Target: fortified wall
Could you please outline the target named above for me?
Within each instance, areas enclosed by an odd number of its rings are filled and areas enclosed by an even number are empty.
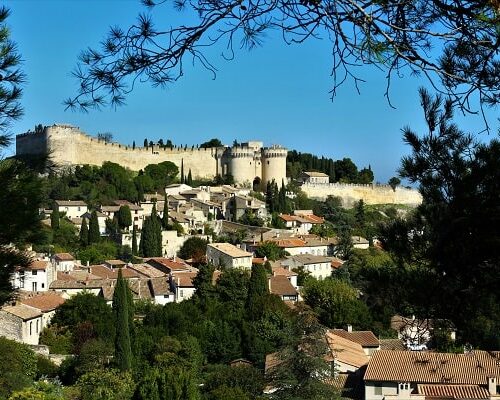
[[[307,194],[308,197],[323,201],[329,196],[341,197],[343,206],[349,208],[354,206],[356,202],[362,199],[367,205],[380,204],[402,204],[412,206],[416,206],[422,203],[422,196],[417,190],[400,187],[393,189],[390,185],[360,184],[349,184],[332,183],[328,184],[303,184],[301,187],[302,191]]]
[[[262,142],[248,142],[238,146],[210,148],[162,148],[158,146],[148,147],[132,147],[102,140],[88,135],[76,127],[64,124],[55,124],[33,132],[31,131],[16,136],[16,154],[21,155],[33,154],[50,155],[54,163],[60,167],[89,164],[100,166],[106,161],[113,162],[137,172],[150,164],[156,164],[166,161],[174,162],[180,170],[182,165],[186,176],[190,170],[194,179],[212,179],[218,174],[222,175],[231,174],[237,183],[244,184],[251,184],[256,181],[264,184],[273,179],[280,183],[283,178],[286,182],[286,160],[287,150],[280,146],[263,147]]]

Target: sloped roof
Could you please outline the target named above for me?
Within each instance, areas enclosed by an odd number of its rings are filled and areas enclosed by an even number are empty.
[[[380,343],[377,337],[374,335],[372,331],[355,331],[349,332],[342,329],[333,329],[332,332],[336,335],[360,344],[363,347],[379,347]]]
[[[28,297],[20,301],[22,302],[20,303],[30,306],[39,310],[43,312],[48,312],[54,310],[66,301],[64,298],[58,294],[53,292],[48,292],[46,293],[40,294],[32,297]]]
[[[211,243],[207,245],[207,246],[215,249],[233,258],[248,257],[252,257],[252,254],[245,251],[229,243]]]
[[[159,278],[167,275],[166,274],[166,273],[154,267],[147,264],[133,264],[128,266],[128,268],[133,270],[147,277],[152,278]]]
[[[108,268],[103,265],[93,265],[89,267],[90,273],[98,276],[103,279],[118,279],[118,271],[121,270],[123,278],[138,278],[139,274],[135,271],[131,269],[123,267],[124,268],[116,268],[112,269]]]
[[[145,262],[150,265],[155,266],[155,263],[167,268],[167,269],[171,271],[175,271],[190,270],[191,268],[185,261],[177,257],[175,259],[171,259],[164,257],[153,257],[145,259]]]
[[[198,272],[177,272],[179,273],[172,274],[172,279],[176,284],[179,287],[194,287],[193,280],[196,276]]]
[[[275,276],[282,275],[288,277],[293,276],[297,276],[299,275],[295,272],[287,269],[280,266],[273,266],[272,268],[272,272],[273,276]]]
[[[368,364],[369,359],[368,358],[360,344],[344,338],[335,334],[331,331],[327,331],[326,336],[326,340],[335,360],[342,363],[350,365],[354,367],[359,368],[364,365]]]
[[[301,173],[310,177],[328,177],[330,176],[326,174],[321,172],[313,171],[305,171]]]
[[[24,304],[20,304],[13,306],[4,306],[1,310],[5,311],[24,320],[29,320],[41,316],[42,314],[39,310]]]
[[[379,350],[373,355],[364,377],[365,381],[417,382],[421,383],[452,384],[465,384],[478,385],[487,384],[487,377],[495,377],[500,381],[499,352],[474,351],[464,354],[422,352]]]
[[[423,384],[418,386],[418,394],[424,394],[426,398],[453,399],[490,399],[490,394],[486,388],[475,385],[445,385],[441,384],[437,385],[431,385]]]
[[[58,206],[85,206],[86,208],[87,204],[84,201],[76,200],[57,200],[55,201]]]
[[[290,282],[290,280],[284,275],[277,275],[269,278],[270,293],[282,296],[297,296],[297,292]]]
[[[48,261],[38,260],[34,260],[27,268],[27,269],[32,270],[43,270],[48,269],[46,268],[50,266],[50,264]]]
[[[149,281],[149,285],[153,296],[160,296],[172,294],[170,290],[170,286],[166,278],[167,277],[163,278],[158,278],[150,279]]]
[[[380,346],[381,350],[399,350],[403,351],[406,350],[406,347],[401,339],[380,339]]]
[[[57,253],[53,256],[55,260],[60,261],[70,261],[74,260],[74,257],[69,253]]]
[[[291,256],[290,259],[292,259],[304,265],[314,264],[321,263],[331,263],[331,258],[329,257],[322,256],[318,255],[306,254],[301,254],[299,255]]]
[[[130,210],[134,210],[132,211],[139,210],[143,210],[143,208],[126,200],[116,200],[112,202],[118,206],[128,206]]]

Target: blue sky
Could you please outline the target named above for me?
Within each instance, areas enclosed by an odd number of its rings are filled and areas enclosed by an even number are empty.
[[[278,143],[294,149],[336,159],[350,157],[361,168],[370,164],[377,181],[384,183],[395,174],[401,156],[410,151],[401,138],[401,127],[409,125],[420,133],[424,128],[416,89],[427,83],[408,75],[392,83],[391,100],[397,109],[391,109],[384,96],[386,82],[384,73],[372,67],[365,67],[357,72],[368,82],[361,85],[361,96],[357,93],[352,83],[346,83],[331,102],[329,91],[332,87],[330,47],[327,41],[313,41],[302,45],[286,46],[277,33],[269,32],[264,41],[264,45],[251,51],[237,49],[234,61],[226,61],[220,55],[224,47],[209,48],[207,54],[218,70],[216,79],[200,65],[187,65],[184,76],[165,90],[153,88],[147,83],[138,85],[127,99],[127,106],[83,113],[64,110],[63,100],[75,94],[77,82],[71,75],[81,49],[98,46],[112,24],[125,28],[135,21],[138,13],[144,9],[138,0],[95,1],[91,0],[41,1],[17,0],[3,2],[12,10],[8,24],[24,61],[23,67],[28,79],[22,100],[26,115],[12,126],[12,133],[23,133],[37,124],[70,123],[89,133],[112,132],[116,141],[130,145],[134,139],[138,145],[145,140],[171,139],[176,144],[196,144],[217,136],[227,145],[234,141],[261,140],[268,144]],[[160,15],[155,16],[156,24],[174,25],[186,17],[162,6]],[[469,117],[461,122],[466,129],[475,132],[482,130],[481,118]]]

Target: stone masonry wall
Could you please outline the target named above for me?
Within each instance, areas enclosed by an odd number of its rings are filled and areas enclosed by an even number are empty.
[[[388,185],[372,185],[350,184],[338,184],[332,183],[330,184],[305,184],[300,188],[306,193],[308,197],[320,200],[324,200],[329,196],[336,196],[342,198],[343,205],[346,207],[353,207],[355,203],[361,199],[368,205],[379,204],[402,204],[412,206],[417,206],[422,202],[422,198],[418,190],[398,187],[394,190]]]

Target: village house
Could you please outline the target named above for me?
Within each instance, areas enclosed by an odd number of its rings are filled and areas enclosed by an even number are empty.
[[[267,211],[265,202],[262,201],[250,196],[246,196],[238,194],[228,198],[222,202],[225,203],[225,214],[224,216],[226,220],[237,222],[248,210],[253,213],[256,217],[264,219],[267,217]]]
[[[20,300],[20,303],[31,307],[41,312],[42,314],[42,324],[41,329],[48,326],[55,313],[56,309],[64,303],[66,299],[60,294],[53,292],[46,292],[42,294],[33,295],[26,297]]]
[[[64,214],[68,219],[79,218],[88,211],[88,206],[84,201],[76,200],[56,200],[55,202],[57,206],[58,210],[60,214],[64,213]]]
[[[186,184],[170,184],[165,188],[165,192],[167,196],[174,195],[179,195],[181,191],[182,192],[187,191],[194,189],[192,187]]]
[[[160,305],[164,305],[168,303],[175,302],[175,293],[171,291],[170,283],[167,277],[163,277],[153,278],[149,280],[149,284],[150,288],[155,304]],[[181,293],[184,295],[184,292]]]
[[[284,301],[297,302],[299,295],[297,290],[292,284],[290,280],[287,276],[278,274],[268,277],[268,282],[269,292],[280,297]]]
[[[285,224],[286,228],[296,233],[301,234],[307,234],[311,231],[312,227],[316,225],[320,225],[324,223],[324,219],[313,214],[312,210],[295,210],[293,215],[287,214],[280,214],[279,217]]]
[[[306,171],[302,172],[299,179],[304,184],[328,184],[329,182],[329,176],[326,174],[321,172],[309,171]]]
[[[304,254],[328,256],[329,250],[330,242],[321,238],[311,237],[305,238],[302,236],[293,237],[291,236],[284,238],[278,237],[269,239],[269,241],[275,242],[277,246],[281,248],[289,254],[293,256]]]
[[[369,360],[362,347],[359,343],[350,340],[336,334],[332,331],[328,330],[325,335],[330,352],[326,357],[327,360],[333,362],[335,371],[339,373],[354,373],[364,366],[368,364]]]
[[[40,292],[47,291],[55,278],[55,271],[53,266],[49,260],[34,260],[27,268],[16,268],[10,279],[13,288],[23,291]]]
[[[253,255],[229,243],[212,243],[207,245],[206,255],[208,262],[209,262],[216,266],[223,266],[227,268],[237,268],[250,270],[252,266],[252,261]]]
[[[197,270],[193,272],[175,272],[170,275],[170,285],[171,289],[175,296],[175,302],[180,302],[188,299],[192,297],[196,290],[192,280],[197,276],[198,271]]]
[[[498,386],[500,375],[500,352],[473,351],[465,354],[403,351],[380,350],[373,354],[364,376],[366,400],[382,400],[389,397],[395,400],[408,400],[417,399],[421,400],[464,399],[499,399]]]
[[[344,338],[356,343],[360,345],[367,356],[371,357],[375,351],[380,350],[380,340],[376,337],[372,331],[353,331],[351,325],[348,325],[347,330],[339,329],[334,329],[330,331],[336,335]]]
[[[272,276],[285,276],[290,282],[293,287],[293,288],[298,289],[298,282],[297,284],[298,274],[295,272],[284,268],[280,266],[278,261],[271,266]]]
[[[101,206],[101,209],[96,211],[100,235],[106,235],[106,219],[113,219],[114,212],[108,211],[103,210],[115,209],[115,207],[117,212],[120,207],[114,206]],[[90,221],[92,213],[90,210],[85,213],[81,215],[82,219],[86,219],[87,227],[89,226]]]
[[[41,311],[37,309],[24,304],[3,306],[0,310],[0,336],[6,337],[6,338],[30,345],[38,345],[40,333],[43,325],[43,316]]]
[[[309,273],[310,276],[317,279],[323,279],[331,276],[331,259],[328,257],[318,255],[302,254],[288,257],[286,259],[281,261],[281,265],[288,270],[292,270],[298,268],[303,268],[304,271]]]
[[[54,266],[56,272],[57,271],[62,272],[66,272],[73,271],[75,267],[75,260],[73,256],[69,253],[55,253],[51,258],[52,265]]]
[[[369,241],[366,239],[360,236],[352,236],[351,238],[353,246],[356,249],[368,249],[369,247]]]
[[[197,188],[198,189],[196,189],[185,190],[178,193],[189,201],[193,199],[196,199],[204,201],[210,201],[210,194],[208,191]]]

